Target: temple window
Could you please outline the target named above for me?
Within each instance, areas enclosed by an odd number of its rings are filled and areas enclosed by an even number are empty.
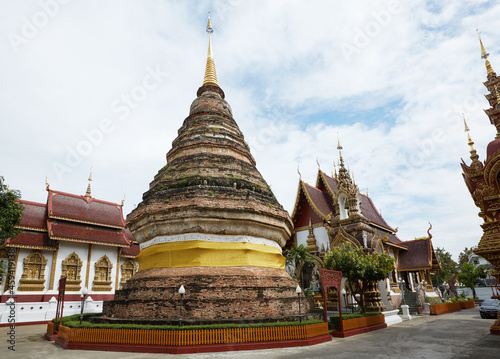
[[[43,291],[45,288],[45,281],[44,274],[47,260],[39,250],[35,250],[30,253],[30,255],[23,260],[23,273],[20,282],[19,291]]]
[[[348,210],[349,208],[347,198],[343,193],[341,194],[340,194],[338,198],[339,206],[339,212],[340,218],[341,220],[349,218],[348,217]]]
[[[83,263],[77,254],[74,252],[69,255],[66,259],[62,261],[62,272],[61,277],[66,277],[66,291],[80,291],[81,287],[80,286],[81,281],[80,278],[80,274]]]
[[[121,266],[121,273],[120,290],[125,283],[125,282],[131,278],[137,271],[137,266],[135,263],[132,259],[127,259]]]
[[[112,290],[111,286],[112,282],[111,278],[112,264],[108,257],[105,255],[96,262],[95,267],[95,272],[92,290],[97,291],[110,291]]]

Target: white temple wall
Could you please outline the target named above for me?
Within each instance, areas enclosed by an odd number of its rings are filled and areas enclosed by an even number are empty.
[[[313,233],[316,239],[316,243],[319,249],[321,249],[322,245],[324,245],[325,251],[328,250],[330,246],[329,241],[328,234],[325,228],[323,227],[318,227],[313,229]],[[305,248],[307,245],[307,238],[309,234],[309,230],[307,228],[306,230],[300,231],[296,233],[297,237],[297,246],[300,246],[302,244]]]
[[[61,277],[62,273],[62,261],[65,260],[68,256],[74,252],[77,254],[82,262],[82,267],[80,270],[81,288],[85,287],[85,278],[87,269],[88,247],[89,245],[84,243],[68,242],[60,241],[60,247],[58,252],[56,268],[54,279],[54,293],[57,293],[58,287],[58,282]]]
[[[112,268],[110,277],[112,290],[104,292],[100,291],[95,293],[103,294],[101,293],[109,293],[114,294],[115,288],[116,275],[117,265],[117,247],[106,246],[94,245],[92,249],[91,260],[89,264],[90,268],[89,275],[88,285],[86,285],[88,288],[89,294],[93,293],[92,289],[93,283],[95,279],[95,266],[96,262],[100,260],[105,254],[112,265]]]

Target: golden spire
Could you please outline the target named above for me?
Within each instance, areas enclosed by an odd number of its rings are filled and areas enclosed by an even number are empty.
[[[219,86],[217,79],[212,49],[211,40],[211,34],[213,33],[213,29],[211,23],[210,16],[210,12],[209,14],[208,22],[207,26],[206,31],[209,35],[209,43],[207,57],[205,73],[203,85],[208,85],[208,84],[212,85]]]
[[[487,71],[487,75],[488,75],[494,72],[492,68],[491,64],[488,59],[489,53],[485,48],[482,42],[482,40],[480,36],[480,32],[476,29],[480,43],[481,51],[481,58],[485,60],[485,64]]]
[[[92,169],[91,167],[89,176],[88,181],[89,181],[87,189],[85,196],[85,197],[90,198],[91,198],[91,187],[90,183],[92,180]]]
[[[342,160],[343,158],[342,159],[342,154],[341,152],[342,148],[339,137],[338,135],[338,143],[337,148],[339,151],[339,155]]]
[[[121,201],[121,205],[124,206],[125,200],[125,195],[124,193],[123,199]]]
[[[476,151],[473,146],[474,144],[470,136],[469,131],[470,130],[466,122],[466,120],[464,114],[462,112],[462,114],[464,120],[465,132],[467,132],[468,141],[468,145],[470,146],[471,159],[475,160],[479,159],[478,158]]]

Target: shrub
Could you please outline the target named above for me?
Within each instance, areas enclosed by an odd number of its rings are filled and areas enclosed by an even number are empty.
[[[379,315],[382,313],[378,312],[367,312],[365,313],[359,313],[343,314],[342,317],[343,320],[353,319],[358,318],[372,316]],[[340,319],[339,315],[332,315],[334,316],[330,316],[330,324],[333,330],[338,331],[340,328]]]
[[[83,328],[106,329],[127,329],[150,330],[170,330],[174,331],[183,330],[199,330],[220,329],[243,328],[268,327],[278,327],[289,326],[308,325],[322,323],[322,320],[303,320],[301,323],[297,321],[293,322],[262,323],[224,324],[194,325],[188,325],[184,324],[183,326],[171,325],[135,324],[118,324],[112,323],[100,324],[96,324],[85,321],[86,317],[102,315],[100,314],[92,313],[84,314],[84,320],[80,326],[80,316],[79,314],[63,317],[62,325],[72,328]]]

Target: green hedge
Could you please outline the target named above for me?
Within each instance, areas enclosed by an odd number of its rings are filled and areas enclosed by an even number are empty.
[[[368,312],[364,313],[357,313],[343,314],[341,319],[345,320],[364,317],[379,315],[382,314],[379,312]],[[334,315],[330,316],[330,325],[333,330],[338,331],[340,328],[340,319],[339,315]]]
[[[96,324],[85,321],[85,318],[91,316],[96,316],[101,315],[96,313],[84,314],[84,320],[80,326],[80,316],[79,314],[63,317],[62,325],[72,328],[85,328],[108,329],[128,329],[151,330],[198,330],[219,329],[242,328],[269,327],[295,326],[300,325],[307,325],[321,323],[324,321],[320,320],[305,320],[301,323],[297,321],[293,322],[261,323],[228,324],[195,325],[184,325],[180,327],[176,325],[153,325],[131,324]]]

